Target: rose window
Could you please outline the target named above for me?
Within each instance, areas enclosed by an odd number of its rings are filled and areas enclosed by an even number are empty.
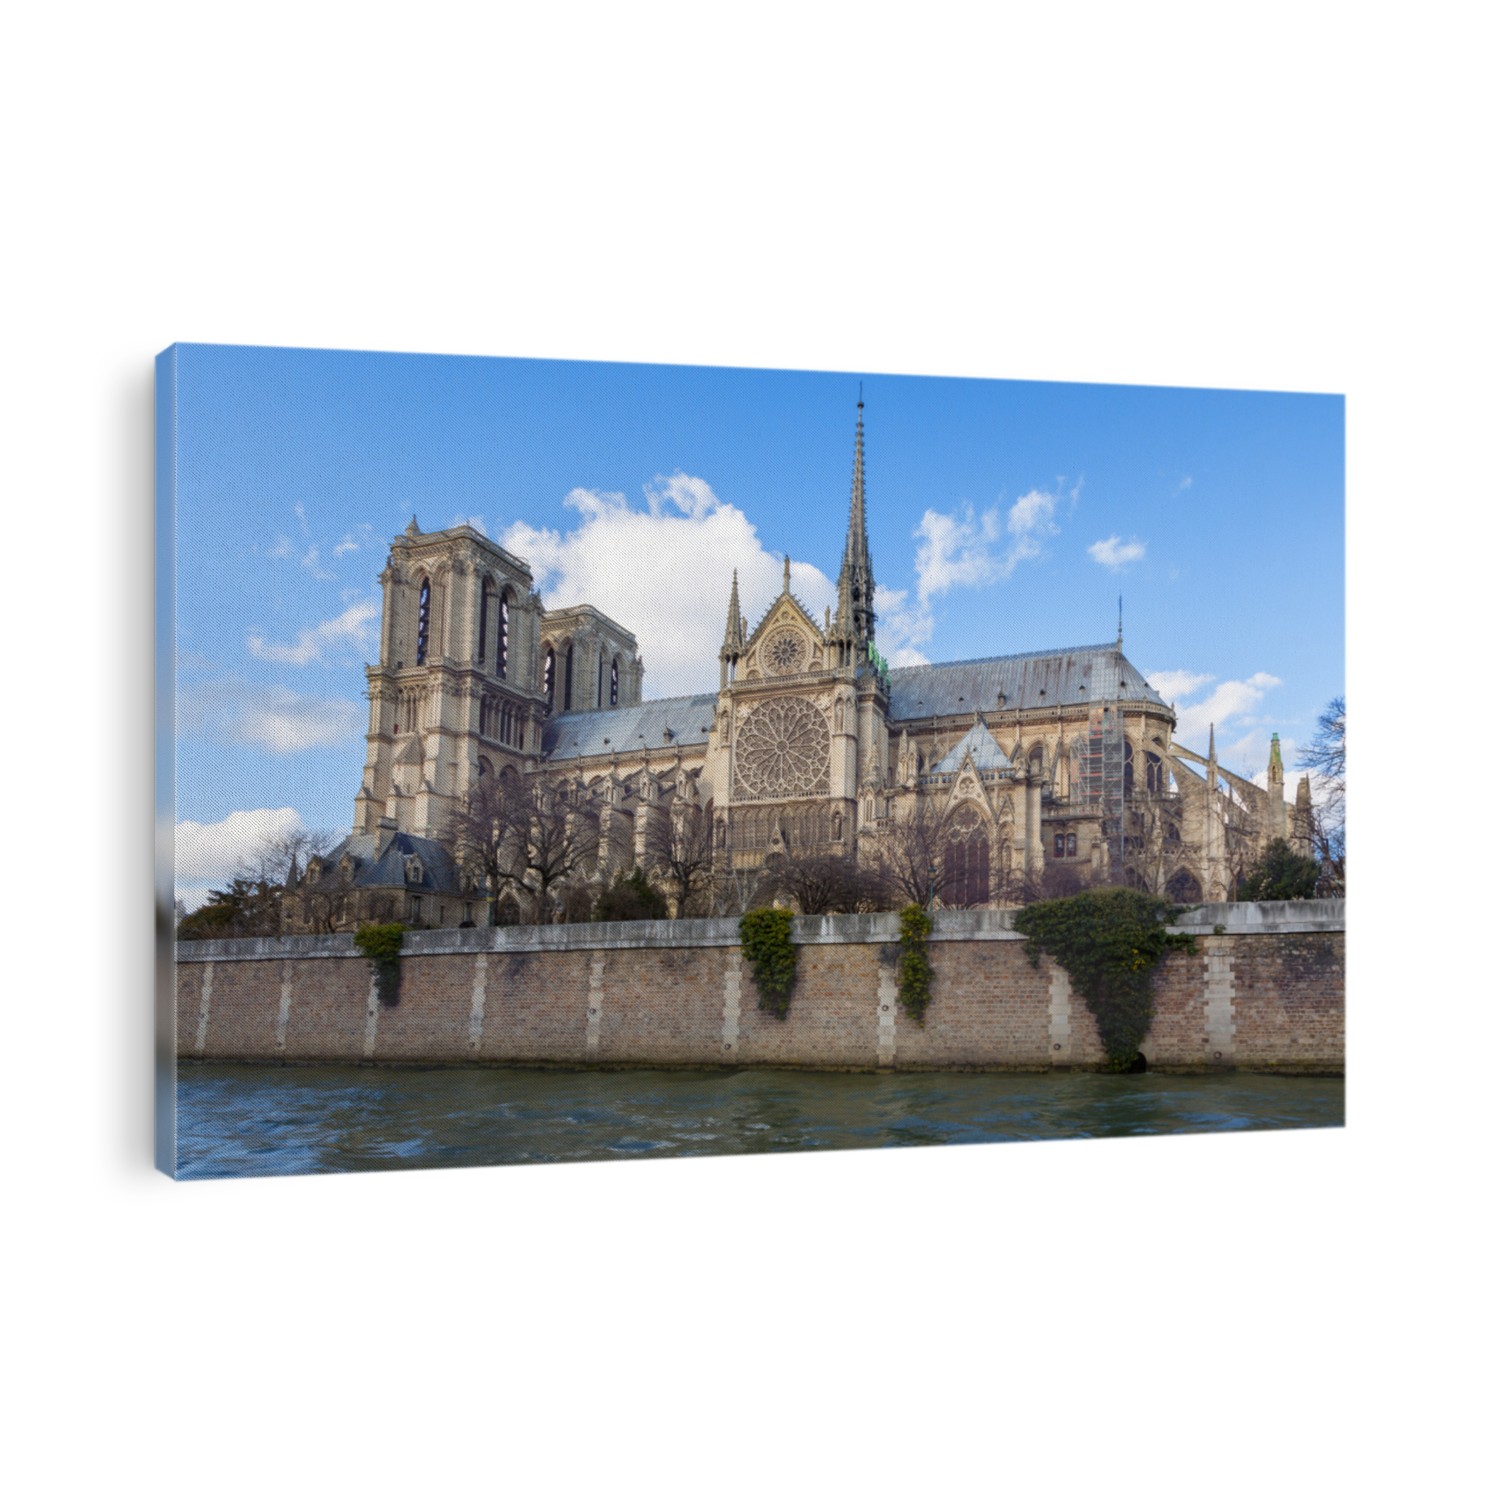
[[[824,717],[809,701],[791,698],[763,702],[752,711],[739,730],[735,747],[735,795],[755,799],[799,797],[827,793],[829,765],[828,732]]]
[[[769,669],[776,674],[789,674],[802,669],[806,660],[806,648],[803,636],[795,630],[785,629],[773,635],[766,644],[763,655]]]

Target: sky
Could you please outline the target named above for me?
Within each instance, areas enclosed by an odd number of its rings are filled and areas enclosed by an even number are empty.
[[[425,531],[468,522],[528,561],[547,608],[590,602],[637,634],[649,698],[714,689],[732,569],[752,626],[780,588],[782,553],[791,554],[793,590],[818,618],[831,602],[847,523],[857,399],[863,389],[869,538],[877,582],[877,644],[894,666],[1113,641],[1122,596],[1126,654],[1179,713],[1178,741],[1204,751],[1211,721],[1224,767],[1263,780],[1271,732],[1279,731],[1289,776],[1327,701],[1344,691],[1344,399],[1332,395],[181,345],[176,347],[177,894],[191,910],[268,835],[303,828],[347,833],[363,764],[364,664],[377,656],[380,574],[389,542],[414,516]]]

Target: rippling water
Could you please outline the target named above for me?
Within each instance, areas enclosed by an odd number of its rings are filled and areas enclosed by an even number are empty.
[[[1212,1076],[1059,1074],[836,1074],[762,1069],[686,1071],[673,1070],[409,1069],[183,1063],[178,1084],[179,1176],[201,1178],[421,1167],[501,1164],[1339,1126],[1343,1124],[1342,1079],[1225,1074]]]

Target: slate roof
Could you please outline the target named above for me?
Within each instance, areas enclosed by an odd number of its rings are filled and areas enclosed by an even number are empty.
[[[352,834],[323,856],[324,873],[319,886],[338,885],[338,863],[347,852],[357,861],[351,884],[355,887],[404,887],[424,891],[452,891],[458,888],[458,874],[451,857],[441,844],[433,840],[404,832]],[[423,874],[420,883],[407,882],[404,858],[415,853],[421,859]],[[389,838],[388,845],[375,856],[381,837]]]
[[[717,700],[717,692],[652,700],[629,706],[568,712],[550,717],[543,731],[542,748],[552,762],[560,764],[573,758],[617,753],[625,757],[642,749],[706,744]]]
[[[891,669],[890,715],[893,720],[916,720],[962,713],[1027,710],[1123,699],[1167,705],[1113,643]],[[997,696],[1004,692],[1003,707]]]
[[[984,771],[1010,769],[1011,762],[985,725],[976,723],[961,740],[930,768],[928,774],[958,772],[966,754],[970,756],[977,770]]]

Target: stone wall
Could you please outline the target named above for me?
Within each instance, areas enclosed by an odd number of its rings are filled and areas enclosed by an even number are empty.
[[[932,941],[933,987],[925,1027],[908,1020],[896,1002],[897,916],[796,918],[800,974],[785,1021],[759,1011],[748,965],[742,963],[735,919],[419,932],[407,936],[400,1002],[387,1008],[376,996],[369,966],[346,935],[177,944],[176,957],[176,1046],[179,1057],[228,1060],[697,1066],[716,1064],[897,1069],[1094,1067],[1103,1061],[1092,1016],[1050,959],[1031,966],[1007,911],[937,913]],[[1156,975],[1157,1014],[1142,1051],[1154,1067],[1193,1069],[1236,1066],[1281,1071],[1342,1072],[1344,1052],[1344,917],[1342,901],[1205,906],[1188,913],[1180,928],[1197,936],[1197,954],[1169,953]]]

